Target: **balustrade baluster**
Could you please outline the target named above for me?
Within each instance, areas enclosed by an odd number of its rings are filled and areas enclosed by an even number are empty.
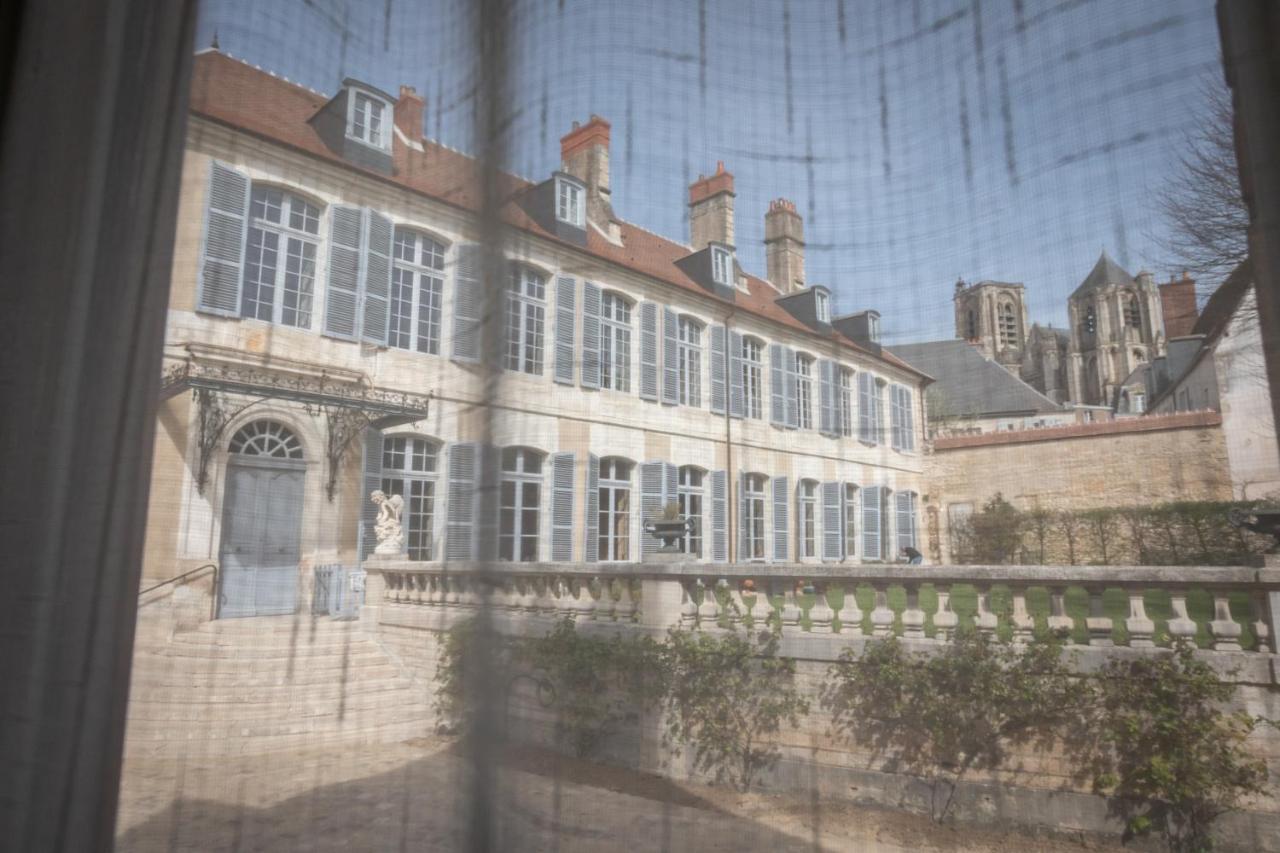
[[[567,579],[571,590],[571,602],[575,620],[580,622],[593,620],[597,605],[588,580],[580,577]]]
[[[630,579],[625,578],[618,580],[618,596],[616,600],[611,598],[614,603],[613,618],[620,622],[629,623],[635,621],[639,603],[637,586]]]
[[[746,608],[739,582],[730,582],[727,587],[728,601],[724,610],[726,620],[730,628],[735,628],[746,623]]]
[[[709,585],[700,580],[699,584],[702,588],[702,601],[698,608],[698,619],[699,627],[703,630],[718,628],[718,620],[721,609],[718,599],[717,593],[719,582],[713,580]]]
[[[950,642],[954,638],[954,634],[958,625],[958,615],[951,609],[951,598],[952,592],[950,586],[944,588],[939,585],[935,585],[938,602],[938,607],[933,618],[935,630],[935,639],[939,642]]]
[[[698,607],[694,600],[695,596],[694,590],[698,580],[681,580],[682,598],[680,609],[680,626],[687,630],[697,627]]]
[[[783,604],[779,614],[782,631],[786,633],[793,633],[799,631],[802,612],[796,601],[796,583],[794,579],[788,579],[784,582],[783,593]]]
[[[980,633],[990,638],[995,638],[998,622],[998,618],[991,606],[991,586],[984,584],[978,588],[977,599],[977,610],[975,614],[975,626]]]
[[[882,583],[872,583],[874,594],[874,606],[871,613],[872,631],[872,637],[883,638],[891,635],[895,619],[895,614],[888,604],[886,584]]]
[[[1050,590],[1050,613],[1047,619],[1047,625],[1050,631],[1056,634],[1062,635],[1067,642],[1071,642],[1071,636],[1074,626],[1074,619],[1066,612],[1065,600],[1066,588],[1062,586],[1052,586]]]
[[[1214,639],[1214,649],[1224,651],[1241,651],[1240,637],[1242,633],[1242,628],[1231,616],[1228,592],[1224,590],[1218,590],[1213,593],[1215,619],[1209,623],[1210,631]]]
[[[427,576],[427,581],[428,587],[426,597],[426,603],[430,606],[438,606],[443,604],[444,598],[440,575],[433,575]]]
[[[555,610],[557,619],[570,618],[576,615],[576,597],[568,580],[563,576],[555,576],[553,584],[555,595]]]
[[[1189,616],[1186,601],[1187,593],[1183,591],[1175,591],[1170,593],[1170,603],[1173,616],[1168,620],[1167,625],[1168,630],[1175,643],[1179,641],[1194,642],[1197,631],[1197,624]]]
[[[835,615],[829,604],[827,594],[827,586],[825,582],[816,582],[814,586],[815,594],[815,602],[809,612],[810,622],[810,629],[813,633],[832,634],[832,622]]]
[[[1255,651],[1262,652],[1275,651],[1274,638],[1270,638],[1270,629],[1267,619],[1267,592],[1255,592],[1250,594],[1250,600],[1253,620],[1251,624],[1255,639]]]
[[[1110,646],[1114,645],[1112,636],[1113,620],[1105,614],[1103,595],[1104,588],[1096,586],[1086,587],[1089,603],[1089,614],[1086,620],[1086,629],[1088,633],[1088,643],[1092,646]]]
[[[1129,636],[1128,645],[1132,647],[1148,648],[1154,646],[1154,635],[1155,627],[1154,623],[1147,615],[1145,610],[1144,589],[1130,589],[1128,593],[1129,605],[1129,615],[1125,621],[1125,626]]]
[[[593,604],[593,618],[597,621],[612,621],[616,620],[617,607],[614,595],[612,580],[606,577],[597,577],[592,579],[591,586],[598,590],[599,594]]]
[[[921,639],[925,638],[924,627],[926,619],[924,611],[919,606],[919,582],[908,582],[904,584],[906,593],[906,606],[902,614],[903,637],[910,639]]]
[[[864,614],[860,609],[857,602],[855,592],[855,586],[851,581],[846,583],[843,589],[844,594],[841,608],[837,615],[841,624],[841,634],[857,637],[862,635],[862,622]]]
[[[1012,642],[1019,645],[1028,643],[1034,638],[1035,622],[1028,609],[1026,600],[1027,590],[1025,586],[1017,585],[1011,588],[1012,598],[1012,613],[1011,617],[1012,629]]]

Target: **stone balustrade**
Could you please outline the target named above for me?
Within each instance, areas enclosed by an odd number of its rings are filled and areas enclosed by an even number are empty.
[[[659,632],[676,626],[714,631],[772,620],[785,638],[800,639],[811,654],[816,647],[808,640],[833,640],[835,651],[814,656],[831,657],[849,640],[898,634],[906,640],[947,643],[964,620],[982,632],[1016,644],[1028,641],[1039,626],[1065,632],[1073,645],[1151,649],[1181,637],[1197,641],[1204,650],[1271,656],[1280,626],[1280,570],[1237,567],[1013,566],[947,566],[792,564],[710,564],[691,562],[624,564],[497,564],[486,569],[473,565],[370,560],[367,605],[391,609],[418,608],[462,614],[488,601],[493,611],[521,621],[572,617],[579,622],[629,624]]]

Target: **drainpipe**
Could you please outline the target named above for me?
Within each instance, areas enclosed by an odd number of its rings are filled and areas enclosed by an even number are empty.
[[[730,563],[735,562],[734,557],[741,557],[736,552],[736,544],[741,537],[732,535],[737,532],[735,521],[740,523],[741,519],[736,519],[735,507],[737,503],[733,499],[732,479],[733,467],[733,446],[731,432],[731,384],[732,360],[730,356],[731,334],[731,321],[736,313],[736,307],[731,307],[724,318],[725,336],[724,380],[725,396],[724,418],[725,424],[726,470],[726,506],[727,527],[726,534],[728,538],[727,553]]]

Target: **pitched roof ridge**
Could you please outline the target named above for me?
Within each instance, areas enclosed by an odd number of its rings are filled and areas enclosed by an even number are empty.
[[[312,88],[300,82],[290,80],[290,79],[235,55],[229,51],[219,48],[210,47],[199,51],[194,54],[200,56],[212,54],[268,75],[295,88],[330,101],[333,96]]]

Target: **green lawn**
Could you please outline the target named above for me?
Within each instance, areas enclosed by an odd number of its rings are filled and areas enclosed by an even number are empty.
[[[1207,626],[1213,615],[1212,595],[1207,590],[1192,590],[1187,597],[1188,614],[1198,625],[1197,642],[1202,648],[1213,644]],[[1127,631],[1123,625],[1129,611],[1127,593],[1119,589],[1109,589],[1103,592],[1104,613],[1113,620],[1113,639],[1119,645],[1127,644]],[[1167,620],[1171,614],[1169,595],[1165,591],[1147,590],[1144,600],[1147,617],[1155,622],[1157,645],[1168,645]],[[1068,587],[1065,600],[1067,612],[1075,621],[1072,634],[1072,642],[1084,644],[1089,640],[1084,621],[1088,613],[1088,595],[1084,589]],[[972,626],[977,606],[977,590],[973,586],[957,584],[952,587],[951,608],[959,616],[960,624]],[[1232,616],[1242,627],[1241,643],[1245,649],[1252,648],[1255,640],[1249,623],[1253,618],[1247,593],[1239,592],[1230,595]],[[999,636],[1007,641],[1011,633],[1012,596],[1008,587],[995,585],[992,589],[992,609],[1000,619]],[[1039,629],[1045,627],[1049,608],[1049,590],[1044,587],[1030,587],[1027,592],[1027,606]],[[933,585],[925,584],[920,587],[920,606],[926,615],[925,634],[931,637],[935,634],[932,617],[937,608],[937,595]],[[856,586],[857,603],[863,614],[863,633],[869,635],[871,630],[870,613],[874,606],[874,592],[869,585]],[[898,617],[894,627],[895,634],[902,633],[900,615],[906,604],[905,588],[892,585],[888,591],[889,605]],[[828,603],[836,613],[843,607],[845,590],[833,585],[828,592]],[[804,614],[800,623],[806,631],[809,627],[808,612],[814,601],[813,595],[802,595],[796,599]],[[780,596],[774,598],[775,606],[781,606],[782,600]],[[833,627],[839,631],[840,624],[837,618]],[[754,613],[758,618],[760,607],[757,603]]]

